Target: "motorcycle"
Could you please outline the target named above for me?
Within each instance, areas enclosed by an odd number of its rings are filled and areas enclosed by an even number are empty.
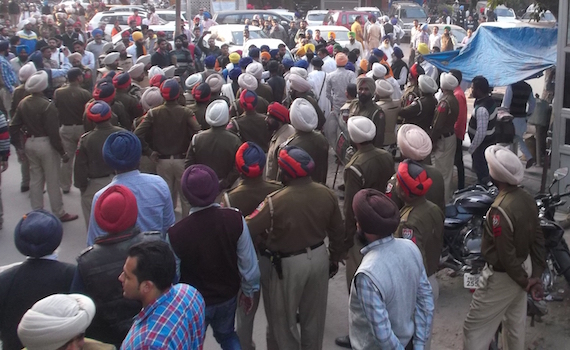
[[[448,267],[457,272],[460,271],[464,273],[464,288],[476,288],[479,274],[485,263],[481,255],[481,243],[483,232],[483,226],[486,214],[498,193],[498,189],[491,184],[483,185],[476,184],[455,192],[451,203],[446,206],[445,211],[444,234],[444,243],[439,267]]]

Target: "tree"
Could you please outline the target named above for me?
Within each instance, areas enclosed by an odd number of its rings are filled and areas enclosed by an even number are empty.
[[[535,3],[535,10],[533,16],[532,16],[534,20],[539,21],[542,15],[545,11],[550,10],[555,17],[558,18],[559,4],[559,0],[540,0]],[[488,0],[488,6],[494,10],[498,5],[504,5],[509,6],[510,0]]]

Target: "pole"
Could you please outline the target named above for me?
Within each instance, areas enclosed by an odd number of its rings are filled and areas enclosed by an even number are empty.
[[[175,3],[175,14],[176,18],[175,23],[175,27],[174,38],[175,38],[181,34],[181,0],[176,0]],[[189,38],[187,39],[191,40],[191,38]]]

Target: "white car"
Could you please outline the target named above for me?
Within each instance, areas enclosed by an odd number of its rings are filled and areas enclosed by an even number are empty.
[[[176,11],[174,10],[156,10],[155,13],[162,19],[167,22],[175,22],[176,18]],[[181,19],[183,24],[187,24],[188,22],[185,11],[182,11],[180,14]]]
[[[512,22],[514,23],[519,22],[515,13],[514,10],[503,5],[500,5],[495,8],[494,12],[497,19],[497,22]]]
[[[153,30],[155,34],[160,31],[164,32],[166,35],[166,39],[173,45],[174,40],[174,36],[175,26],[174,24],[169,23],[165,25],[152,25],[148,28]],[[112,37],[112,42],[114,45],[122,39],[122,36],[121,36],[124,31],[128,30],[128,27]]]
[[[322,25],[309,26],[308,29],[313,30],[313,38],[315,35],[315,30],[319,29],[321,33],[321,37],[328,41],[328,32],[334,32],[336,37],[335,41],[339,44],[344,47],[349,41],[348,35],[349,31],[346,27],[342,26]]]
[[[315,26],[322,25],[329,12],[328,10],[312,10],[308,11],[305,18],[309,26]]]
[[[73,8],[73,4],[74,6],[78,1],[85,10],[89,4],[90,6],[90,3],[88,2],[72,0],[71,0],[60,1],[59,5],[64,5],[64,6],[66,10],[69,9]],[[40,5],[35,7],[39,10],[40,9]]]
[[[271,9],[271,11],[277,13],[282,16],[289,20],[289,22],[293,21],[295,18],[295,13],[290,11],[286,9]]]
[[[355,7],[354,9],[355,11],[359,11],[368,12],[375,16],[377,19],[379,18],[383,15],[379,8],[375,7]]]
[[[208,38],[212,35],[216,35],[216,44],[219,48],[223,44],[229,44],[229,51],[232,52],[243,48],[244,41],[243,32],[246,25],[217,25],[210,27],[209,31],[212,33],[205,36],[204,40],[206,45]],[[260,27],[249,25],[250,40],[259,39],[268,39],[268,36],[262,31]]]
[[[133,13],[135,9],[139,11],[139,16],[142,12],[146,13],[146,11],[144,7],[136,5],[111,5],[108,10],[108,11],[113,12],[129,12]]]
[[[269,45],[270,50],[277,49],[280,44],[284,44],[286,49],[286,53],[284,58],[288,58],[295,61],[294,57],[291,53],[289,49],[283,42],[282,40],[278,39],[250,39],[243,45],[243,50],[242,57],[248,57],[249,48],[254,45],[259,48],[263,45]]]
[[[103,12],[99,12],[95,14],[88,24],[88,28],[90,31],[98,27],[99,23],[102,22],[106,23],[105,34],[111,36],[111,34],[115,21],[119,20],[119,24],[122,29],[128,28],[128,18],[134,13],[130,12],[120,12],[107,11]],[[146,13],[138,13],[142,18],[146,17]]]

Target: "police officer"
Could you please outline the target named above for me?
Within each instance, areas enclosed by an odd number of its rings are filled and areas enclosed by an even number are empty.
[[[440,83],[443,94],[436,108],[431,130],[431,136],[433,145],[432,162],[443,175],[445,187],[445,197],[446,201],[451,199],[453,191],[451,187],[453,174],[455,151],[457,144],[455,136],[454,127],[456,121],[459,113],[459,104],[453,92],[458,85],[458,80],[450,73],[442,73],[440,77]]]
[[[267,126],[272,134],[267,155],[267,160],[265,168],[265,178],[268,180],[278,180],[278,164],[277,162],[279,146],[295,133],[295,129],[291,125],[289,110],[281,104],[277,102],[274,102],[269,105],[266,120]]]
[[[338,201],[334,192],[323,185],[313,182],[309,176],[316,165],[306,151],[294,146],[287,146],[279,152],[279,163],[282,173],[284,188],[269,195],[262,204],[246,219],[251,233],[254,240],[260,238],[267,247],[267,253],[273,256],[273,266],[270,278],[270,310],[276,342],[283,349],[299,349],[303,338],[303,347],[314,349],[322,348],[328,288],[328,278],[333,276],[338,270],[338,263],[345,256],[343,225]],[[329,241],[329,255],[323,241],[328,235]],[[297,311],[299,314],[301,335],[297,330]]]
[[[510,349],[523,349],[525,345],[525,326],[527,307],[527,292],[536,300],[540,300],[543,295],[541,276],[546,265],[544,239],[538,218],[538,211],[533,197],[519,186],[524,176],[524,169],[517,156],[508,149],[494,144],[485,150],[485,157],[488,163],[491,177],[500,191],[486,216],[481,251],[487,263],[482,273],[463,327],[464,341],[464,349],[486,349],[501,322],[503,326],[503,339]]]
[[[93,89],[94,82],[93,81],[93,70],[87,66],[83,65],[81,61],[83,57],[79,52],[75,52],[67,57],[72,67],[78,68],[82,71],[83,75],[83,79],[80,86],[91,93]],[[82,47],[78,44],[77,48]]]
[[[389,179],[394,173],[394,162],[392,156],[384,150],[377,148],[372,144],[376,131],[374,123],[366,117],[356,116],[349,119],[347,125],[351,142],[357,150],[345,167],[344,174],[345,191],[344,208],[346,245],[349,249],[346,261],[346,273],[347,287],[350,288],[352,279],[362,260],[361,250],[363,246],[360,240],[354,238],[357,230],[355,218],[352,207],[353,198],[360,189],[371,188],[383,191]],[[349,336],[335,338],[335,343],[340,346],[350,347]]]
[[[117,70],[119,65],[119,58],[120,54],[117,52],[110,52],[104,57],[102,62],[104,65],[104,67],[97,69],[98,73],[97,80],[98,80],[111,71]]]
[[[298,98],[292,102],[290,110],[290,117],[292,125],[295,129],[295,133],[281,145],[281,148],[288,146],[295,146],[301,148],[311,156],[315,164],[315,169],[311,172],[311,176],[314,181],[326,185],[328,166],[328,154],[329,146],[328,142],[322,133],[315,131],[318,123],[318,116],[313,106],[306,100],[302,98]]]
[[[314,97],[311,84],[304,78],[297,74],[289,74],[288,79],[290,89],[289,94],[291,102],[298,98],[303,98],[313,105],[318,117],[318,121],[317,130],[321,130],[326,121],[325,116],[318,103]]]
[[[432,185],[426,195],[426,199],[435,204],[444,212],[445,208],[444,189],[444,184],[443,177],[436,167],[426,164],[424,160],[430,156],[432,149],[431,139],[426,132],[416,125],[410,124],[403,124],[398,131],[397,144],[403,159],[407,158],[419,162],[424,162],[423,166],[432,182]],[[395,189],[397,179],[394,175],[387,184],[386,193],[396,204],[401,209],[405,204],[403,200]]]
[[[199,84],[203,82],[202,79],[202,75],[199,73],[195,73],[191,75],[185,80],[186,93],[185,91],[184,96],[186,100],[186,106],[190,108],[194,108],[194,106],[196,103],[192,92],[194,87]]]
[[[91,94],[86,90],[81,87],[83,80],[83,73],[81,69],[77,68],[73,68],[68,71],[68,84],[55,90],[53,102],[58,111],[59,121],[61,125],[60,130],[60,135],[65,152],[69,155],[71,161],[61,164],[60,179],[60,183],[63,193],[66,194],[70,192],[72,181],[73,163],[78,143],[81,136],[84,132],[83,121],[82,119],[86,104],[91,98]]]
[[[10,125],[11,142],[19,147],[24,147],[26,155],[30,163],[30,198],[32,209],[43,209],[43,196],[44,184],[46,185],[52,212],[63,222],[71,221],[77,219],[77,215],[66,213],[63,207],[63,202],[59,182],[60,162],[69,162],[69,156],[64,150],[58,130],[59,125],[57,108],[47,100],[43,93],[48,87],[48,75],[45,71],[35,72],[26,82],[25,88],[31,95],[23,99],[18,106]],[[23,127],[27,137],[25,143],[21,140]]]
[[[186,153],[186,158],[184,164],[186,168],[194,164],[204,164],[211,168],[216,174],[220,182],[219,187],[220,191],[229,189],[239,177],[239,173],[235,165],[235,155],[242,142],[235,134],[225,129],[229,119],[229,113],[227,104],[222,100],[216,100],[211,102],[206,111],[206,121],[211,128],[198,134],[194,135]]]
[[[444,214],[438,206],[426,199],[425,195],[433,183],[422,165],[409,159],[399,163],[397,174],[397,184],[396,189],[405,204],[400,210],[400,223],[394,237],[410,239],[417,245],[422,255],[425,269],[432,289],[435,307],[436,307],[439,294],[439,286],[435,274],[438,270],[439,262],[443,245],[443,234]],[[429,349],[431,341],[431,330],[430,337],[424,348]]]
[[[252,74],[246,73],[242,73],[238,78],[238,82],[239,88],[236,94],[236,98],[231,105],[230,112],[230,117],[238,116],[242,115],[244,111],[242,107],[239,102],[239,98],[243,90],[257,91],[259,85],[257,80]],[[259,95],[258,96],[258,100],[255,109],[256,113],[265,114],[269,105],[269,103],[266,99]]]
[[[411,123],[420,126],[425,131],[429,133],[434,116],[435,109],[437,105],[437,99],[433,96],[438,89],[437,83],[432,78],[427,75],[420,75],[418,79],[418,84],[420,92],[420,97],[415,97],[411,103],[402,108],[399,112],[399,116],[402,120],[402,124]]]
[[[373,79],[368,77],[359,77],[357,80],[358,99],[352,102],[349,113],[349,118],[353,116],[363,116],[368,118],[373,121],[376,126],[376,135],[373,141],[374,146],[379,148],[383,147],[384,142],[385,124],[385,116],[383,110],[373,100],[376,86]]]
[[[256,80],[258,85],[255,91],[259,96],[264,98],[268,103],[275,102],[280,102],[278,101],[273,101],[273,92],[271,87],[265,83],[261,82],[263,71],[264,73],[264,68],[262,64],[254,61],[245,68],[245,72],[251,74]],[[240,93],[238,90],[238,94]]]
[[[391,98],[394,89],[390,83],[382,79],[380,79],[375,82],[376,87],[375,92],[377,99],[377,104],[382,110],[385,116],[385,129],[384,142],[383,146],[395,145],[396,141],[396,136],[395,131],[399,112],[401,108],[399,100],[395,100]]]
[[[123,105],[128,116],[132,123],[138,117],[142,116],[142,108],[139,102],[141,100],[132,95],[128,93],[132,85],[132,80],[128,72],[123,72],[118,74],[113,77],[112,82],[116,90],[115,100],[119,102]]]
[[[132,124],[128,116],[122,103],[115,100],[116,91],[111,81],[105,80],[100,80],[96,85],[92,94],[93,98],[90,102],[94,100],[99,101],[104,101],[110,106],[112,111],[111,124],[116,125],[128,130],[131,130]],[[83,115],[83,125],[86,133],[94,128],[94,125],[87,117],[85,112]]]
[[[282,188],[282,184],[272,181],[265,181],[262,176],[266,159],[262,149],[254,143],[246,142],[240,146],[235,156],[235,164],[242,178],[239,185],[224,194],[222,198],[222,205],[226,207],[233,207],[239,209],[245,217],[249,215],[264,201],[266,196]],[[271,271],[271,263],[263,245],[256,244],[258,255],[261,278],[261,288],[266,316],[268,323],[266,337],[268,349],[278,349],[273,333],[269,299],[269,287]],[[259,293],[254,297],[254,304],[250,313],[246,314],[241,307],[236,310],[236,330],[243,350],[256,349],[252,337],[254,318],[259,302]]]
[[[266,152],[268,151],[269,143],[271,137],[265,121],[265,115],[256,112],[256,107],[258,103],[258,95],[253,91],[247,90],[243,90],[239,98],[239,104],[245,112],[241,116],[232,118],[227,126],[227,129],[235,133],[241,140],[243,142],[251,141],[257,144]]]
[[[102,150],[105,141],[110,134],[123,130],[120,127],[114,126],[110,123],[112,113],[108,104],[103,101],[92,101],[87,105],[86,110],[87,118],[96,124],[94,129],[82,135],[77,146],[76,157],[74,167],[74,186],[80,190],[81,194],[81,205],[84,217],[87,227],[89,227],[89,219],[92,207],[92,201],[95,194],[101,189],[110,183],[114,174],[114,170],[105,163],[103,159]]]
[[[184,160],[193,135],[199,131],[200,127],[191,110],[179,105],[177,101],[180,95],[181,87],[175,79],[168,79],[162,83],[160,90],[163,97],[166,102],[162,105],[148,111],[143,121],[135,131],[141,142],[143,149],[143,154],[148,155],[157,165],[157,173],[167,182],[172,198],[172,203],[176,208],[177,198],[177,193],[181,192],[182,216],[186,218],[191,207],[181,191],[180,183],[184,168]],[[150,145],[146,141],[148,136],[152,140]]]
[[[419,82],[419,76],[426,74],[422,66],[416,63],[411,66],[408,76],[408,82],[407,86],[404,91],[401,101],[401,106],[405,107],[411,104],[415,99],[420,97]]]
[[[206,130],[210,128],[210,125],[207,123],[205,115],[206,115],[206,110],[210,102],[211,98],[211,88],[207,83],[203,82],[198,84],[193,88],[191,92],[193,99],[195,103],[189,106],[196,118],[202,130]]]

